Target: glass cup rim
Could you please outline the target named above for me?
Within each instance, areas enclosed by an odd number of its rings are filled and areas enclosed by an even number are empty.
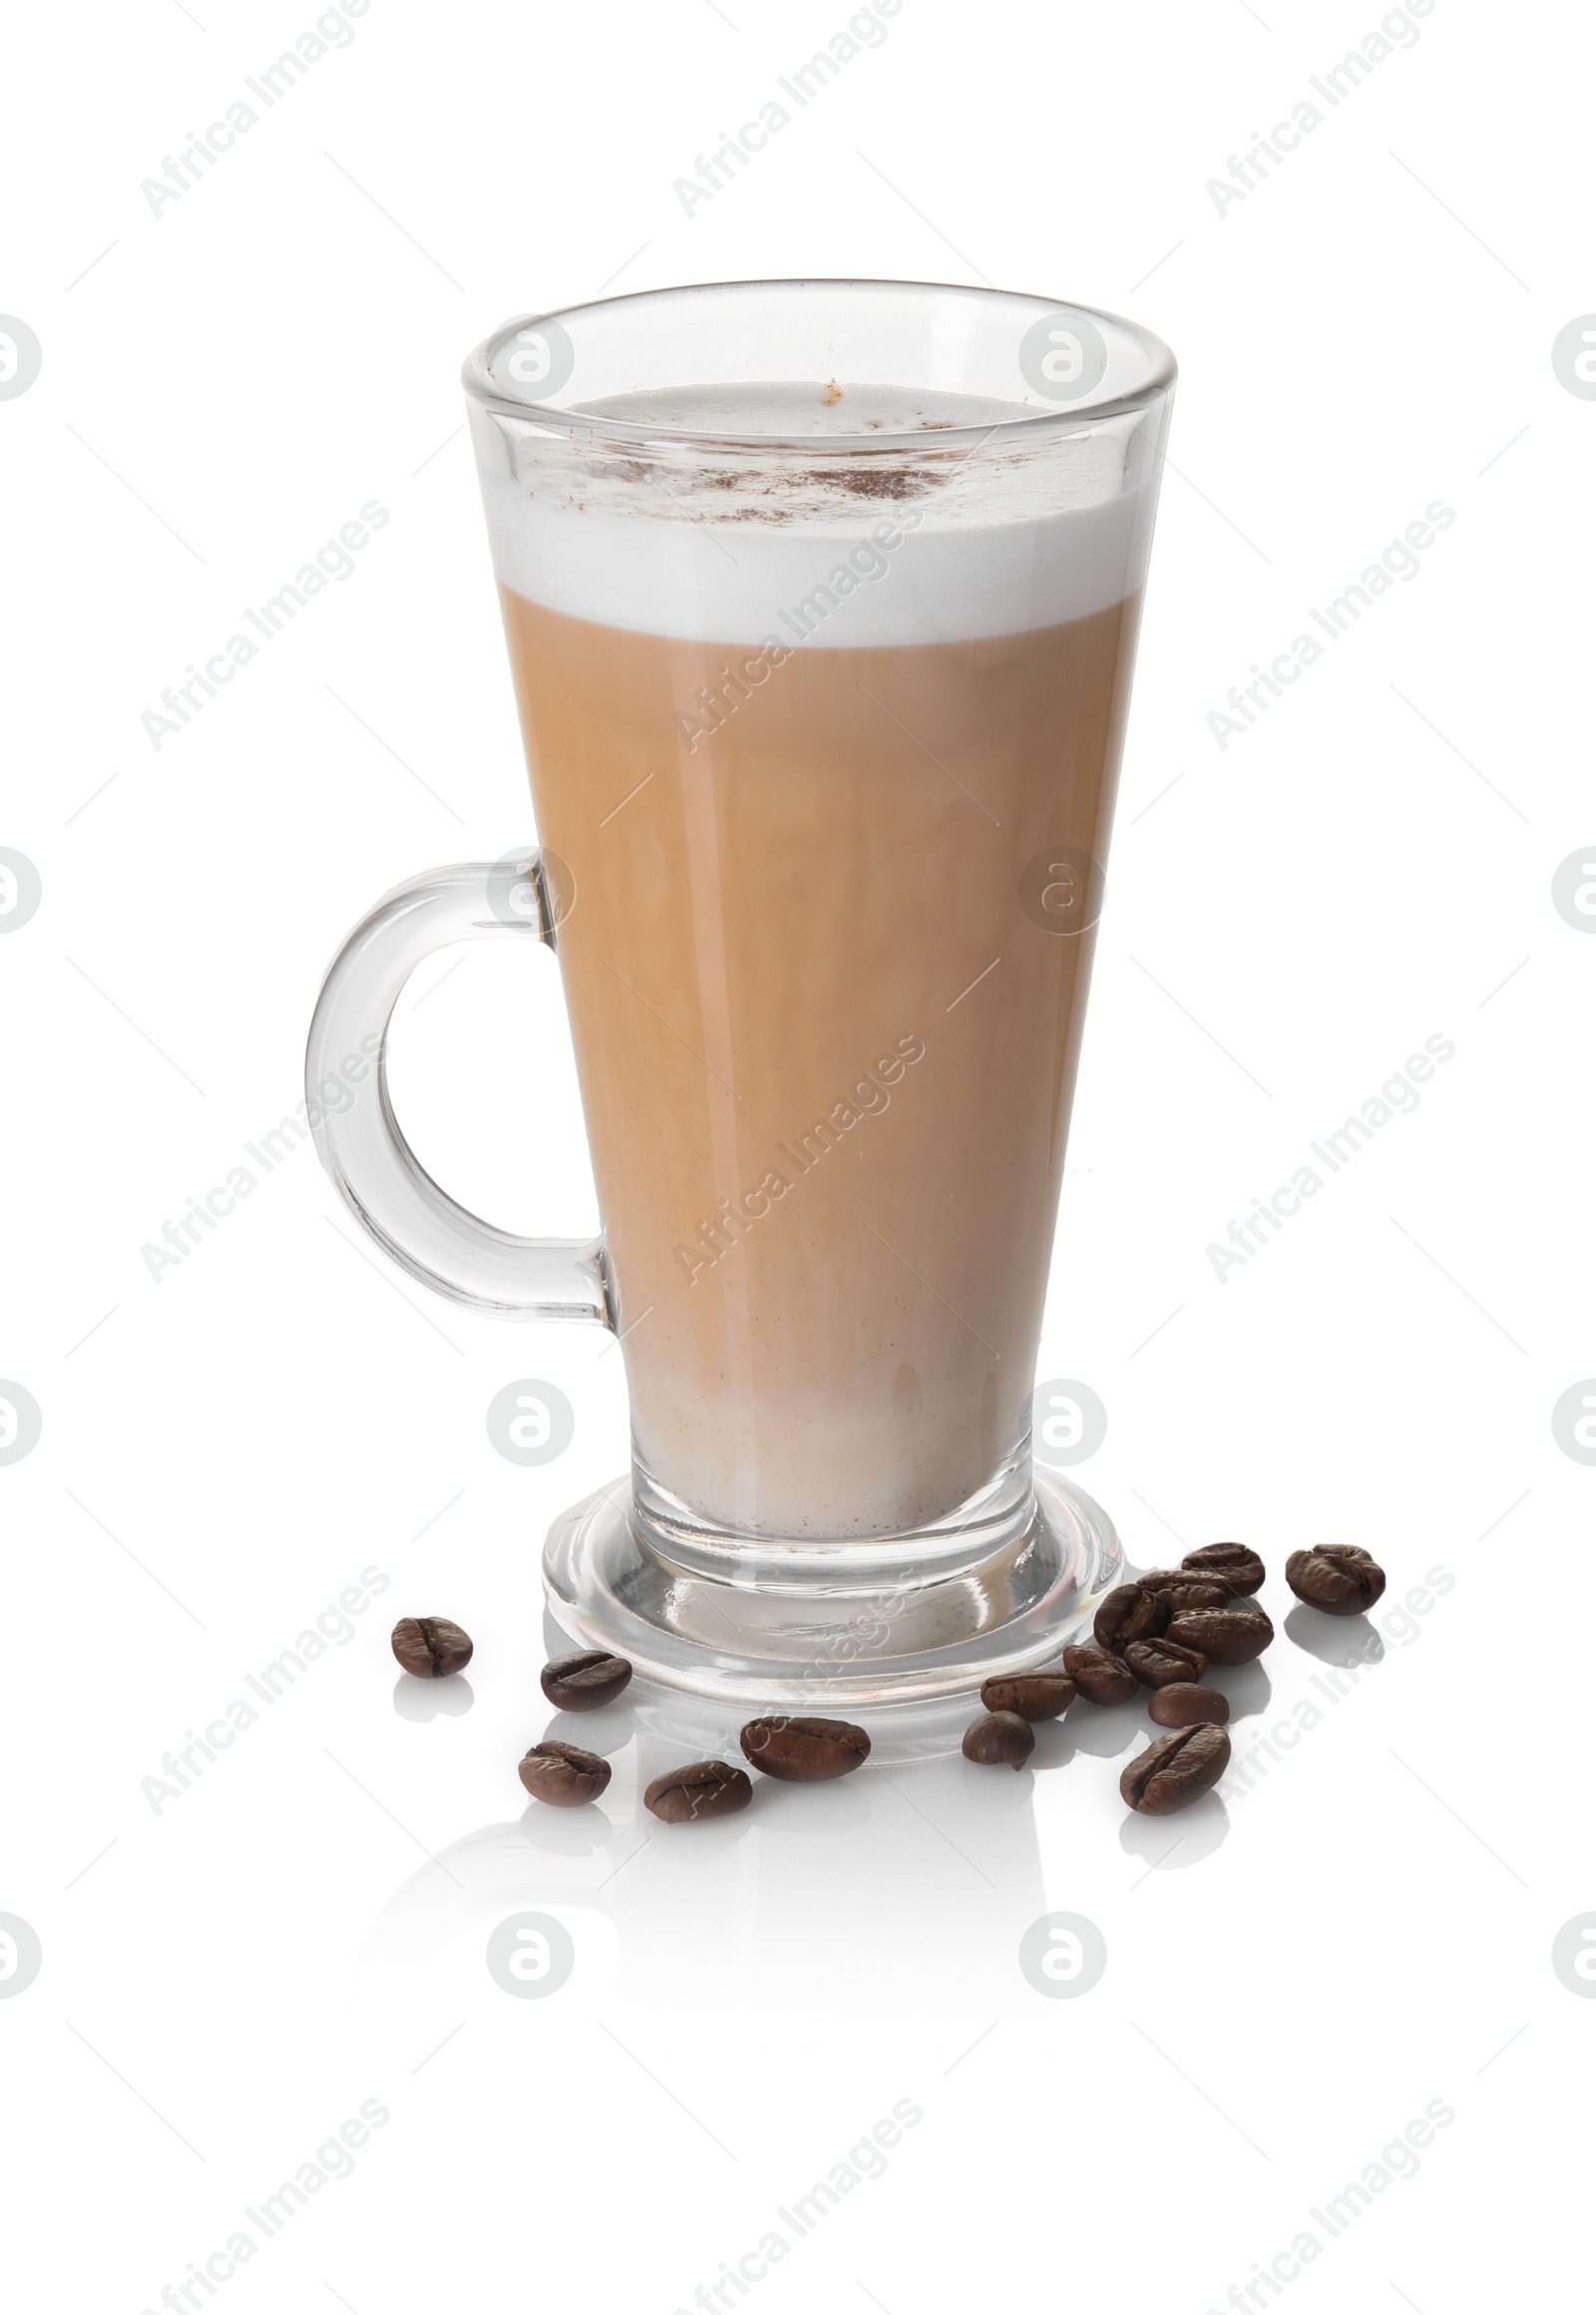
[[[509,338],[529,327],[661,299],[688,300],[707,292],[851,289],[884,291],[923,290],[975,299],[1013,298],[1036,307],[1037,315],[1064,308],[1127,334],[1141,349],[1149,364],[1149,376],[1131,392],[1058,409],[1038,409],[1012,421],[938,427],[936,449],[973,448],[983,443],[1016,444],[1051,431],[1082,434],[1104,420],[1146,410],[1171,390],[1178,372],[1173,352],[1157,334],[1119,314],[1066,299],[977,285],[913,279],[802,275],[666,284],[514,316],[492,331],[467,357],[460,376],[468,396],[481,407],[569,437],[576,430],[622,445],[666,445],[680,449],[762,451],[809,460],[928,450],[927,431],[786,435],[764,432],[675,428],[577,411],[508,392],[491,369],[492,358]]]

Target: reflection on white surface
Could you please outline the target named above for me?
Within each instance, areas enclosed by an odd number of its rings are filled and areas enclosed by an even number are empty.
[[[1334,1619],[1301,1603],[1288,1611],[1283,1628],[1288,1638],[1323,1662],[1341,1668],[1379,1663],[1386,1654],[1384,1639],[1366,1615]]]
[[[413,1723],[428,1723],[440,1717],[457,1718],[470,1711],[476,1697],[464,1673],[439,1679],[423,1679],[401,1671],[393,1691],[393,1709],[400,1718]]]
[[[1033,1806],[1035,1780],[1071,1756],[1072,1733],[1051,1726],[1040,1732],[1035,1764],[1018,1771],[975,1767],[957,1752],[970,1704],[872,1714],[873,1754],[865,1767],[839,1782],[801,1786],[754,1775],[754,1801],[741,1815],[690,1826],[664,1826],[642,1811],[641,1791],[657,1773],[688,1758],[714,1756],[740,1761],[737,1712],[635,1682],[617,1707],[590,1715],[553,1714],[544,1735],[593,1749],[611,1761],[612,1782],[599,1802],[564,1812],[530,1801],[519,1816],[484,1826],[443,1849],[400,1887],[373,1925],[356,1971],[363,1990],[396,1995],[461,1935],[517,1906],[607,1916],[615,1927],[620,1992],[633,1969],[653,1987],[676,1965],[691,1976],[732,1933],[744,1950],[763,1940],[773,1961],[809,1938],[830,1950],[839,1916],[845,1915],[863,1951],[892,1952],[902,1941],[893,1931],[909,1906],[921,1959],[942,1952],[950,1970],[991,1941],[1011,1945],[1014,1929],[1044,1907]]]
[[[1211,1855],[1226,1838],[1230,1830],[1230,1818],[1216,1791],[1211,1791],[1177,1815],[1161,1817],[1142,1816],[1127,1811],[1120,1833],[1120,1845],[1127,1855],[1144,1859],[1149,1870],[1183,1869]]]
[[[1250,1664],[1234,1668],[1211,1668],[1204,1676],[1204,1684],[1219,1689],[1230,1702],[1232,1729],[1239,1720],[1261,1715],[1269,1708],[1273,1692],[1271,1677],[1262,1659]]]
[[[1035,1752],[1020,1771],[973,1765],[958,1750],[975,1699],[871,1714],[872,1756],[861,1770],[832,1784],[787,1784],[753,1773],[754,1801],[737,1817],[666,1827],[643,1812],[641,1791],[656,1774],[687,1759],[710,1756],[740,1762],[740,1710],[635,1681],[614,1706],[590,1714],[551,1713],[540,1736],[580,1744],[609,1760],[613,1779],[599,1802],[567,1811],[530,1801],[520,1813],[463,1835],[408,1877],[374,1921],[355,1971],[359,1990],[384,2000],[402,1996],[455,1941],[517,1909],[554,1909],[571,1922],[581,1951],[582,1915],[608,1924],[602,1943],[615,1951],[617,1997],[701,1979],[707,1956],[729,1971],[842,1968],[903,1973],[933,1985],[967,1981],[984,1954],[1008,1971],[1018,1930],[1047,1908],[1035,1822],[1048,1778],[1071,1771],[1113,1784],[1124,1761],[1157,1736],[1141,1700],[1102,1710],[1080,1699],[1060,1721],[1037,1725]],[[1182,1869],[1213,1853],[1230,1830],[1223,1804],[1213,1794],[1173,1820],[1126,1817],[1119,1839],[1126,1856]],[[1269,1687],[1258,1666],[1221,1676],[1246,1711],[1261,1711]]]

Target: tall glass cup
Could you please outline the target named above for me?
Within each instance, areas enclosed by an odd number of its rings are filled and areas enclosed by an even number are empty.
[[[780,281],[654,291],[510,323],[470,357],[464,377],[542,843],[524,856],[414,879],[359,926],[328,975],[311,1032],[307,1081],[380,1040],[407,974],[440,946],[485,937],[545,940],[559,956],[604,1232],[594,1244],[516,1239],[464,1213],[420,1170],[391,1113],[384,1062],[317,1130],[323,1162],[357,1217],[408,1272],[457,1300],[514,1317],[589,1319],[620,1336],[632,1412],[632,1473],[557,1522],[545,1558],[553,1609],[572,1634],[689,1690],[772,1703],[913,1700],[1052,1655],[1120,1564],[1112,1527],[1087,1497],[1031,1471],[1033,1374],[1172,380],[1168,349],[1127,321],[1030,296],[910,282]]]

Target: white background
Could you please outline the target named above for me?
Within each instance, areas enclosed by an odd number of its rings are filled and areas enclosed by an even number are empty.
[[[39,1400],[42,1441],[0,1473],[7,1605],[1,1899],[43,1942],[38,1981],[1,2007],[0,2157],[19,2305],[136,2315],[372,2099],[391,2120],[215,2296],[230,2313],[684,2307],[901,2100],[924,2120],[748,2296],[762,2312],[1070,2303],[1200,2315],[1311,2226],[1326,2247],[1279,2295],[1294,2309],[1469,2310],[1554,2296],[1585,2183],[1573,2104],[1596,2015],[1552,1974],[1553,1934],[1596,1901],[1580,1772],[1580,1621],[1595,1473],[1558,1449],[1551,1405],[1596,1365],[1587,1319],[1590,941],[1553,910],[1553,871],[1589,838],[1591,404],[1553,376],[1552,339],[1589,310],[1589,23],[1570,6],[1510,14],[1451,0],[1223,216],[1204,186],[1381,20],[1368,5],[956,6],[918,0],[728,188],[686,217],[671,185],[848,19],[847,5],[370,6],[355,31],[159,217],[139,189],[316,17],[304,6],[129,0],[32,13],[13,30],[1,300],[43,343],[38,383],[0,406],[9,685],[0,840],[37,864],[44,904],[0,949],[9,1122],[0,1370]],[[525,1811],[514,1762],[545,1731],[538,1548],[551,1517],[624,1462],[621,1363],[599,1334],[503,1328],[424,1297],[368,1252],[305,1148],[157,1284],[140,1253],[296,1101],[303,1035],[326,959],[374,896],[419,867],[498,855],[533,835],[456,375],[464,352],[507,314],[655,282],[805,272],[983,279],[1127,310],[1169,339],[1183,363],[1040,1374],[1086,1379],[1109,1408],[1107,1443],[1079,1472],[1144,1565],[1232,1536],[1279,1565],[1315,1537],[1363,1541],[1391,1570],[1388,1612],[1434,1567],[1452,1586],[1262,1780],[1161,1827],[1126,1820],[1115,1778],[1142,1723],[1077,1707],[1018,1778],[950,1761],[814,1790],[764,1788],[745,1817],[642,1847],[639,1783],[732,1726],[656,1699],[605,1726],[616,1774],[600,1815]],[[397,1031],[397,1095],[421,1155],[464,1202],[514,1228],[577,1231],[594,1221],[554,965],[494,945],[417,976]],[[139,720],[370,499],[391,512],[355,569],[158,751]],[[1204,720],[1437,498],[1456,523],[1296,688],[1221,752]],[[1456,1055],[1281,1235],[1221,1284],[1204,1251],[1435,1033]],[[370,1566],[389,1589],[190,1789],[155,1812],[140,1784]],[[519,1375],[558,1381],[578,1410],[570,1451],[529,1472],[493,1452],[484,1407]],[[578,1964],[559,1993],[513,2001],[483,1963],[494,1923],[527,1908],[567,1922]],[[399,1697],[386,1629],[403,1612],[452,1614],[477,1636],[470,1691]],[[1110,1959],[1090,1994],[1046,2000],[1019,1973],[1019,1937],[1049,1909],[1095,1922]],[[1435,2100],[1456,2120],[1334,2240],[1311,2216]],[[1236,1744],[1279,1723],[1324,1668],[1282,1631]]]

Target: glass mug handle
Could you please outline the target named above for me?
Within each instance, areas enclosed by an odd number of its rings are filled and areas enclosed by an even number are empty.
[[[554,950],[560,911],[538,850],[495,864],[465,864],[417,876],[391,891],[352,932],[328,971],[314,1013],[306,1051],[305,1083],[313,1136],[322,1164],[352,1213],[386,1254],[414,1278],[456,1302],[506,1318],[586,1321],[612,1328],[613,1318],[602,1239],[520,1238],[482,1221],[452,1201],[421,1167],[396,1120],[387,1083],[387,1036],[395,1003],[416,966],[445,946],[488,939],[540,940]]]

